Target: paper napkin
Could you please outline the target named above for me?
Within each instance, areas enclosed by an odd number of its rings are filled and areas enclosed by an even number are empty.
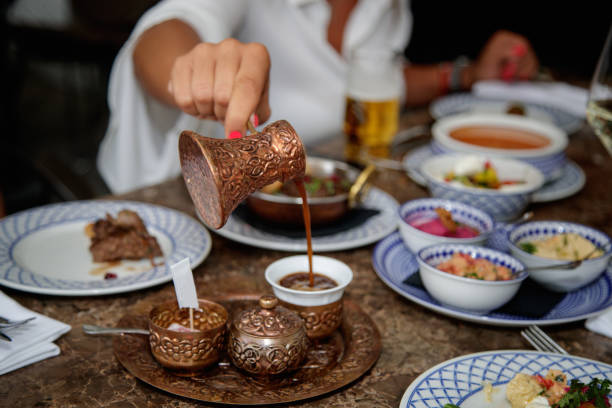
[[[511,83],[495,80],[477,82],[472,89],[473,94],[481,97],[517,101],[552,106],[556,107],[573,115],[582,118],[586,118],[586,109],[588,98],[588,92],[586,89],[560,82],[513,82]]]
[[[1,375],[47,358],[59,355],[61,349],[52,342],[71,329],[69,325],[27,309],[0,291],[0,316],[12,320],[20,320],[35,316],[33,320],[21,326],[2,330],[7,335],[12,338],[12,342],[0,340],[0,375]]]
[[[600,314],[596,316],[587,319],[585,323],[586,328],[597,333],[604,335],[608,337],[612,338],[612,306]]]

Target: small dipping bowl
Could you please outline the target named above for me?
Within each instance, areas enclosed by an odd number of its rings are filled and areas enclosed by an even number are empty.
[[[496,250],[470,245],[439,244],[423,248],[418,252],[417,259],[419,266],[420,276],[424,286],[432,297],[442,304],[457,309],[477,314],[485,314],[507,303],[518,291],[522,283],[528,276],[523,264],[511,256]],[[513,279],[502,281],[487,281],[459,276],[437,269],[439,264],[451,258],[456,253],[468,254],[473,258],[483,258],[497,265],[507,267],[513,274]]]
[[[497,221],[508,221],[518,218],[524,211],[531,201],[532,194],[544,184],[544,176],[537,168],[519,160],[498,158],[486,156],[476,156],[480,159],[489,161],[496,170],[499,180],[521,180],[525,183],[510,186],[506,189],[496,189],[482,188],[460,185],[444,180],[444,176],[453,171],[458,163],[473,155],[457,154],[452,153],[433,156],[423,162],[420,169],[427,182],[428,189],[434,197],[447,199],[462,202],[487,212]]]
[[[399,228],[400,234],[407,247],[415,254],[422,248],[435,244],[448,243],[461,244],[484,245],[494,228],[495,223],[490,215],[483,211],[464,203],[450,200],[430,198],[411,200],[401,205],[398,211],[400,219]],[[476,236],[463,238],[440,236],[423,231],[410,224],[415,221],[425,219],[433,219],[438,217],[435,212],[435,208],[442,208],[450,212],[454,221],[472,228],[480,232]]]
[[[561,176],[566,162],[565,149],[568,143],[568,138],[566,133],[555,125],[531,118],[518,115],[497,113],[475,113],[471,112],[448,116],[436,121],[432,127],[433,140],[431,144],[431,148],[434,155],[453,152],[477,154],[482,154],[492,157],[517,159],[530,164],[542,172],[548,182]],[[499,142],[498,147],[485,147],[485,146],[458,140],[451,135],[456,131],[471,129],[485,129],[475,140],[498,129],[505,132],[519,132],[515,137],[520,139],[526,136],[519,133],[526,132],[536,135],[546,141],[546,145],[540,147],[524,148],[516,148],[502,147],[504,142]]]
[[[176,323],[186,328],[190,328],[189,309],[185,308],[179,308],[176,301],[167,302],[153,308],[149,316],[149,340],[151,351],[154,357],[162,366],[178,376],[194,376],[219,360],[220,356],[224,349],[228,317],[228,312],[221,304],[199,298],[199,309],[193,309],[193,324],[196,331],[192,332],[172,330],[168,329],[171,324]]]
[[[298,272],[309,272],[308,255],[297,255],[280,259],[267,266],[265,273],[265,278],[272,287],[275,295],[285,306],[297,312],[304,321],[307,335],[310,339],[318,339],[326,337],[333,333],[340,325],[342,321],[342,299],[345,288],[353,280],[353,273],[349,266],[342,262],[333,258],[315,255],[313,257],[313,272],[329,277],[337,283],[337,287],[316,291],[304,291],[286,288],[280,285],[279,281],[288,275]]]
[[[575,223],[558,221],[533,221],[514,227],[508,234],[509,249],[512,255],[526,265],[530,278],[550,290],[557,292],[566,292],[574,290],[593,282],[605,271],[612,257],[612,239],[604,233],[588,226]],[[556,265],[566,264],[573,261],[547,258],[526,252],[521,246],[522,243],[543,240],[563,233],[574,233],[583,237],[598,247],[603,248],[603,256],[583,260],[578,267],[571,269],[556,268]],[[528,268],[539,268],[532,271]]]

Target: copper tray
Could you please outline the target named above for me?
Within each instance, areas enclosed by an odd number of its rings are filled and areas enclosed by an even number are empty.
[[[218,365],[195,377],[188,378],[175,376],[163,369],[154,359],[150,351],[147,336],[127,334],[116,337],[113,344],[115,354],[120,363],[134,376],[155,387],[173,394],[201,401],[237,405],[254,405],[292,402],[319,396],[338,389],[356,380],[370,369],[379,357],[381,349],[381,338],[374,321],[353,302],[344,300],[344,323],[330,338],[314,343],[301,368],[291,373],[272,378],[258,378],[247,375],[230,364],[227,355],[223,357]],[[255,305],[260,296],[251,295],[212,299],[224,305],[232,315],[242,309]],[[117,327],[130,327],[147,328],[147,316],[126,315],[118,323]]]

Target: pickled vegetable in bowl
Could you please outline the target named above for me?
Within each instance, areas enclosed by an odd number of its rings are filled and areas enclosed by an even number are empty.
[[[426,218],[421,218],[409,221],[410,226],[422,231],[433,235],[456,238],[470,238],[478,236],[480,232],[476,229],[464,224],[458,222],[453,219],[451,212],[441,207],[433,209],[438,217]]]
[[[444,174],[444,180],[449,183],[456,182],[469,187],[493,189],[507,189],[508,186],[524,184],[526,180],[516,179],[507,179],[501,180],[498,175],[498,172],[490,160],[487,160],[477,156],[467,156],[456,163],[453,170]]]

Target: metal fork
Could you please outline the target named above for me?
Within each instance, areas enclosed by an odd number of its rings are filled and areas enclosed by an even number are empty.
[[[550,352],[568,355],[566,351],[542,330],[538,326],[532,325],[525,329],[520,332],[522,337],[528,341],[536,350],[544,352]]]
[[[36,316],[25,319],[17,321],[11,321],[5,318],[0,316],[0,339],[2,340],[11,342],[12,340],[10,337],[1,331],[2,329],[6,329],[20,326],[36,318],[34,317]]]
[[[15,321],[11,321],[5,318],[0,316],[0,329],[10,328],[19,326],[24,324],[36,318],[35,316],[21,320]]]

